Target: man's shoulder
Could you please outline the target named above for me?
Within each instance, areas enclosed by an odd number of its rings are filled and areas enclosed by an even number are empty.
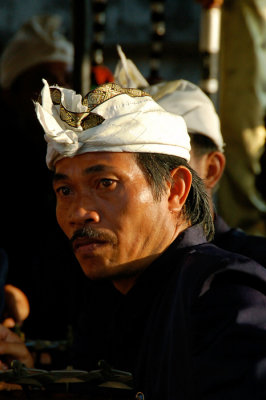
[[[261,274],[263,278],[266,277],[266,269],[260,264],[255,260],[244,254],[234,252],[220,247],[213,243],[208,243],[206,242],[193,247],[188,251],[187,258],[187,263],[190,267],[194,267],[198,271],[210,271],[231,270],[244,271],[250,273]]]
[[[216,234],[213,243],[218,246],[229,251],[242,254],[253,259],[262,265],[266,267],[266,238],[261,236],[251,235],[246,233],[242,230],[238,228],[231,228],[224,224],[224,222],[219,216],[218,222],[215,226]]]
[[[225,265],[223,266],[234,264],[247,264],[245,263],[257,264],[257,262],[249,257],[243,254],[232,251],[225,248],[220,247],[213,242],[206,242],[204,243],[200,243],[191,247],[187,249],[187,257],[196,263],[200,262],[202,267],[209,265],[213,265],[214,264],[218,266]],[[204,266],[202,263],[204,260]]]
[[[233,281],[237,285],[254,288],[260,292],[266,295],[266,269],[255,261],[241,254],[235,253],[218,247],[212,243],[203,243],[196,246],[191,247],[187,253],[181,268],[179,277],[181,281],[179,285],[186,289],[187,295],[192,298],[201,294],[215,282],[222,281],[231,285]]]
[[[266,277],[266,269],[261,266],[258,262],[247,255],[239,252],[234,252],[229,249],[220,247],[212,242],[207,242],[206,239],[199,237],[201,232],[198,227],[192,227],[185,232],[183,238],[176,240],[166,253],[170,256],[170,262],[173,266],[173,270],[180,276],[187,275],[191,278],[204,277],[217,271],[225,271],[229,270],[242,271],[251,274],[261,275],[264,280]]]

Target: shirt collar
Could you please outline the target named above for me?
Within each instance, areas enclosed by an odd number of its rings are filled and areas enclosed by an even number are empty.
[[[204,243],[207,241],[202,228],[200,225],[195,225],[188,228],[181,233],[173,243],[173,244],[176,249],[179,248],[184,248],[193,246],[198,245]]]
[[[226,223],[220,216],[216,214],[214,218],[214,222],[215,234],[214,241],[222,234],[227,232],[231,229],[230,228]]]

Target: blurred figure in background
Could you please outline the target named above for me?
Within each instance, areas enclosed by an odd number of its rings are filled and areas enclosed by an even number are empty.
[[[219,211],[228,224],[238,226],[250,233],[266,236],[266,201],[261,190],[261,185],[256,185],[257,175],[261,172],[260,159],[264,150],[266,134],[265,126],[266,106],[266,22],[265,1],[255,0],[196,0],[205,7],[222,6],[221,40],[220,59],[220,108],[219,113],[221,121],[221,128],[226,144],[225,148],[227,163],[220,187],[217,206]]]
[[[36,120],[33,100],[37,100],[42,84],[42,78],[46,78],[50,84],[54,84],[70,86],[73,63],[73,45],[59,31],[61,20],[56,16],[52,15],[35,16],[23,25],[9,42],[3,52],[0,63],[0,80],[1,88],[0,95],[2,127],[1,152],[1,170],[2,192],[0,204],[1,227],[0,234],[1,242],[9,257],[9,269],[7,283],[14,285],[22,290],[28,298],[31,311],[23,327],[27,337],[42,339],[63,339],[66,335],[72,317],[75,300],[75,278],[80,270],[75,267],[75,260],[63,235],[59,229],[55,217],[55,206],[50,177],[45,164],[45,155],[46,147],[41,127]],[[34,184],[37,180],[43,184]],[[36,212],[42,208],[42,213]]]
[[[52,15],[44,15],[42,16],[35,16],[23,25],[8,43],[1,56],[0,69],[1,100],[4,107],[4,112],[11,116],[16,117],[16,122],[24,129],[30,130],[28,123],[35,123],[32,100],[36,101],[42,85],[42,77],[52,83],[65,84],[68,88],[71,83],[71,77],[73,65],[73,45],[58,31],[61,22],[59,17]],[[29,141],[32,146],[32,140],[39,140],[38,134],[32,134]]]
[[[210,204],[214,220],[215,234],[213,242],[216,245],[227,250],[245,255],[255,260],[262,265],[266,267],[266,240],[264,237],[247,234],[239,228],[231,228],[226,223],[217,213],[215,201],[217,192],[219,198],[219,184],[223,174],[226,163],[226,159],[224,153],[224,143],[220,128],[220,121],[213,104],[207,95],[196,85],[191,82],[184,80],[177,80],[175,81],[165,82],[145,88],[162,107],[168,111],[182,116],[186,122],[191,141],[190,165],[198,174],[202,178],[210,200]]]

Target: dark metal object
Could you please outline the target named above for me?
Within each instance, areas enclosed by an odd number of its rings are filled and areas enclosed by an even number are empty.
[[[84,95],[88,90],[90,86],[89,79],[90,72],[89,53],[89,41],[88,26],[88,0],[72,0],[72,33],[74,49],[74,62],[73,85],[76,92]]]
[[[201,17],[200,37],[199,48],[201,56],[202,68],[202,77],[200,83],[201,88],[211,99],[217,108],[219,85],[219,63],[220,41],[220,31],[221,9],[217,7],[212,8],[202,8]]]
[[[55,384],[81,383],[84,382],[88,383],[95,387],[99,386],[104,387],[111,387],[117,389],[132,390],[133,382],[132,374],[131,373],[111,368],[106,362],[102,361],[99,362],[99,369],[90,371],[75,370],[70,368],[62,370],[55,370],[49,371],[41,369],[29,368],[17,360],[14,360],[10,369],[6,371],[0,371],[0,381],[10,383],[35,387],[44,387],[48,385]]]
[[[166,29],[165,18],[165,0],[150,0],[151,29],[151,39],[150,62],[150,75],[148,79],[149,83],[152,84],[156,83],[162,80],[159,72],[161,64],[162,59],[163,45]]]
[[[91,49],[91,62],[93,66],[98,65],[104,64],[104,56],[103,51],[105,36],[106,14],[107,0],[92,0],[91,5],[92,3],[93,26],[92,48]]]

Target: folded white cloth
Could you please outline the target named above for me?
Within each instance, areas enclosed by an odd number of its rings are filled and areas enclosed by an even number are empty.
[[[56,86],[49,87],[47,82],[43,79],[44,87],[41,94],[42,104],[35,103],[37,116],[45,132],[45,138],[48,144],[46,161],[49,168],[53,169],[56,162],[64,157],[69,157],[88,152],[140,152],[159,153],[173,155],[189,160],[190,140],[185,123],[182,117],[167,112],[161,107],[146,93],[137,89],[123,89],[115,83],[110,83],[102,85],[92,91],[83,99],[72,90],[67,89]]]
[[[117,64],[115,70],[114,75],[114,79],[116,83],[122,87],[133,88],[138,88],[142,89],[148,86],[149,84],[142,74],[140,72],[132,61],[126,57],[120,45],[117,45],[117,49],[120,59]]]
[[[74,53],[73,44],[69,41],[58,31],[61,24],[61,18],[56,15],[42,15],[33,17],[23,25],[9,42],[2,54],[0,62],[0,83],[3,88],[9,88],[17,77],[26,70],[34,66],[44,62],[59,61],[64,62],[71,66],[73,65]]]

